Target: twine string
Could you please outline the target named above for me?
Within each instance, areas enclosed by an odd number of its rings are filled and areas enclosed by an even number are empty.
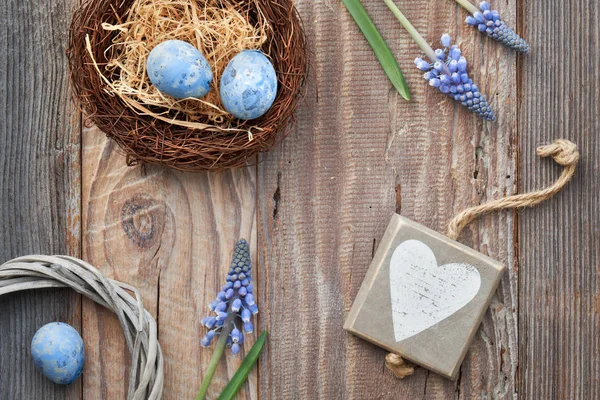
[[[495,211],[534,206],[550,198],[564,188],[573,177],[580,156],[576,145],[567,139],[558,139],[551,144],[537,147],[537,155],[543,158],[552,157],[556,163],[564,167],[560,176],[552,185],[537,191],[505,197],[485,204],[466,209],[459,213],[450,221],[446,235],[452,240],[456,240],[464,228],[470,223],[480,216]],[[389,353],[386,358],[386,366],[397,378],[402,379],[414,373],[414,367],[406,362],[397,354]]]

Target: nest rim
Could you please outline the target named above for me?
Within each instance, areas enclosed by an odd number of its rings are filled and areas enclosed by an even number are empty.
[[[203,129],[183,127],[136,111],[121,98],[106,92],[107,85],[99,74],[93,61],[102,66],[109,61],[105,53],[117,33],[102,29],[102,22],[116,23],[118,18],[125,19],[128,11],[135,0],[85,0],[75,12],[71,23],[67,53],[74,98],[84,113],[88,122],[95,125],[110,138],[114,140],[125,154],[127,165],[148,164],[157,164],[186,172],[222,171],[247,165],[255,154],[269,150],[291,130],[294,120],[294,113],[306,90],[305,85],[309,67],[306,41],[300,16],[292,0],[229,0],[234,4],[247,7],[249,19],[258,13],[269,22],[272,32],[261,49],[272,61],[277,72],[278,90],[275,101],[267,113],[258,119],[247,121],[238,120],[239,124],[233,130]],[[87,39],[91,44],[92,58],[86,46]]]

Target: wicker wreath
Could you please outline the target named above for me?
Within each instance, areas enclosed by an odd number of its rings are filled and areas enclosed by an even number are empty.
[[[236,130],[200,129],[170,124],[167,119],[176,116],[167,113],[166,118],[158,119],[130,108],[121,98],[106,94],[106,82],[101,79],[94,64],[103,65],[107,63],[113,50],[111,43],[118,32],[104,29],[102,23],[117,24],[124,19],[134,0],[85,0],[74,14],[70,32],[68,55],[74,94],[89,119],[111,138],[115,140],[126,153],[128,164],[147,163],[160,164],[183,171],[217,171],[245,165],[250,157],[258,152],[268,150],[277,142],[278,132],[282,138],[289,131],[297,105],[304,92],[304,85],[308,67],[305,42],[301,21],[292,0],[260,0],[238,1],[248,19],[265,18],[272,30],[261,50],[270,57],[277,72],[279,89],[274,104],[266,114],[250,123],[253,129],[249,131],[247,121],[236,120]]]
[[[128,399],[161,399],[164,380],[163,357],[160,345],[157,339],[157,323],[143,306],[141,297],[135,288],[123,283],[108,278],[92,266],[82,260],[65,256],[52,256],[32,255],[13,259],[0,266],[0,296],[9,293],[32,289],[69,287],[114,312],[118,318],[124,333],[127,345],[132,358],[128,394]]]

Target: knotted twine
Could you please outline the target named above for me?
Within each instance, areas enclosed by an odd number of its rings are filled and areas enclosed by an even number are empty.
[[[543,158],[552,157],[556,163],[564,167],[560,176],[551,186],[537,191],[505,197],[482,205],[466,209],[456,215],[449,223],[446,236],[453,240],[457,239],[464,228],[475,219],[482,215],[495,211],[534,206],[550,198],[561,190],[573,177],[580,156],[576,145],[567,139],[559,139],[548,145],[537,147],[537,155]],[[397,378],[402,379],[414,373],[414,367],[406,362],[398,354],[390,353],[386,356],[386,366]]]
[[[129,380],[128,400],[157,400],[162,397],[164,378],[163,357],[157,334],[157,323],[143,305],[141,297],[134,287],[108,278],[90,264],[73,257],[61,256],[32,255],[17,258],[0,265],[0,296],[24,290],[47,288],[71,288],[115,313],[120,322],[131,357],[131,368]]]

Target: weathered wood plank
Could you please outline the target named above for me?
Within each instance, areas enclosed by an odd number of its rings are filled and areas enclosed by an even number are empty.
[[[96,129],[84,130],[83,147],[83,205],[84,258],[112,277],[136,286],[142,294],[145,306],[157,319],[159,326],[159,338],[165,358],[165,384],[164,399],[194,398],[213,351],[200,348],[200,340],[206,332],[200,321],[208,312],[208,305],[215,297],[223,283],[230,264],[233,248],[239,238],[244,237],[256,248],[255,209],[255,168],[245,169],[219,174],[184,174],[153,166],[128,167],[116,145]],[[88,347],[84,392],[84,398],[124,398],[127,387],[129,356],[116,318],[101,308],[86,301],[83,310],[84,332]],[[239,365],[241,358],[233,359],[229,353],[213,381],[208,398],[216,398]],[[256,374],[255,370],[239,399],[256,399]],[[254,338],[249,337],[245,348],[249,350]]]
[[[383,369],[385,352],[342,331],[343,321],[357,292],[378,241],[394,210],[440,232],[456,211],[515,191],[516,55],[460,23],[467,14],[449,1],[424,2],[396,2],[430,42],[438,42],[440,35],[451,27],[450,34],[461,39],[463,52],[470,58],[472,76],[490,97],[500,121],[486,124],[428,87],[411,63],[419,51],[382,2],[363,2],[397,56],[410,85],[414,100],[407,104],[393,90],[367,44],[340,2],[322,1],[298,1],[313,52],[313,77],[305,103],[299,112],[297,129],[273,152],[262,156],[258,174],[259,255],[262,268],[261,292],[262,322],[271,332],[270,345],[261,365],[260,390],[264,398],[471,398],[483,395],[499,398],[516,397],[517,339],[517,280],[513,239],[514,219],[511,213],[488,217],[468,229],[461,241],[507,264],[510,269],[464,363],[458,383],[453,383],[419,368],[412,377],[399,382]],[[503,1],[496,5],[509,23],[515,23],[516,3]]]
[[[519,323],[521,335],[519,356],[520,392],[524,398],[545,398],[600,399],[600,336],[598,332],[600,313],[599,291],[600,235],[600,196],[600,164],[597,157],[600,152],[600,118],[598,109],[600,102],[600,32],[597,21],[600,7],[597,1],[584,0],[576,1],[547,1],[541,6],[522,1],[524,26],[532,44],[532,55],[523,60],[522,95],[519,129],[520,161],[522,166],[519,181],[522,192],[545,186],[558,177],[561,168],[548,161],[539,161],[535,154],[536,146],[564,136],[578,144],[582,159],[572,183],[553,200],[531,210],[524,211],[519,218],[520,284],[520,308]]]
[[[4,112],[0,122],[0,263],[17,256],[36,253],[80,255],[80,117],[70,102],[68,73],[64,54],[72,2],[64,0],[41,0],[34,3],[9,0],[0,2],[0,103]],[[63,321],[80,328],[80,297],[69,290],[44,290],[7,296],[0,299],[0,399],[79,399],[81,395],[81,380],[67,387],[52,384],[35,367],[30,355],[30,344],[35,331],[44,324],[53,321]]]

